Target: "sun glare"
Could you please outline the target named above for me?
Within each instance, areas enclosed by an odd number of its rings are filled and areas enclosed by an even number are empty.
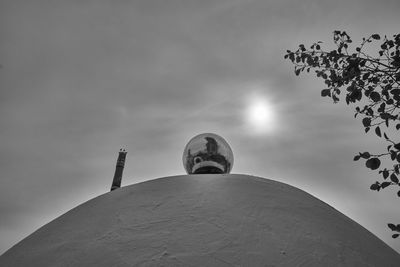
[[[246,114],[246,119],[248,123],[251,128],[250,130],[254,133],[258,134],[272,132],[275,127],[275,113],[273,107],[268,100],[259,97],[249,101]]]

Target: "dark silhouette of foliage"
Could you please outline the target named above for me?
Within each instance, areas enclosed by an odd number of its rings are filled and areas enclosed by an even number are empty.
[[[362,41],[354,50],[350,48],[353,42],[349,35],[344,31],[334,31],[333,38],[336,48],[331,51],[322,50],[321,41],[314,43],[308,49],[301,43],[296,51],[287,50],[285,58],[290,60],[294,65],[294,71],[296,76],[305,71],[315,70],[316,76],[323,79],[326,86],[321,92],[321,96],[331,98],[335,104],[343,93],[347,105],[355,105],[355,117],[360,117],[366,134],[373,129],[376,136],[383,139],[388,143],[384,152],[376,153],[363,152],[354,157],[354,161],[365,160],[365,166],[372,170],[376,170],[383,177],[370,186],[371,190],[379,191],[392,186],[400,186],[399,180],[400,174],[400,140],[397,132],[400,128],[400,34],[396,34],[392,38],[382,37],[378,33],[362,39]],[[391,236],[397,238],[400,232],[400,224],[395,225],[390,223],[388,227],[396,233]],[[378,50],[376,55],[372,55],[370,51]],[[400,197],[400,187],[396,194]],[[382,168],[382,161],[387,166]]]

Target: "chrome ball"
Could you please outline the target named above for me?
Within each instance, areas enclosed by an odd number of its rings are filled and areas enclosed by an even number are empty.
[[[183,164],[185,169],[188,174],[196,174],[219,173],[221,174],[226,173],[230,173],[234,162],[233,153],[229,145],[221,136],[211,133],[203,133],[192,138],[185,147],[183,155]]]

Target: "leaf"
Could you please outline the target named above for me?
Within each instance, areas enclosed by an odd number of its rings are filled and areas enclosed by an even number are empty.
[[[373,184],[370,186],[371,191],[372,190],[374,190],[379,191],[380,187],[379,183],[377,182]]]
[[[396,126],[396,130],[399,130],[400,128],[400,124],[397,124]]]
[[[377,136],[381,137],[381,131],[378,125],[375,129],[375,132]]]
[[[380,35],[378,34],[373,34],[371,37],[376,40],[380,40]]]
[[[379,102],[381,98],[379,93],[376,92],[372,92],[369,97],[375,102]]]
[[[391,160],[395,160],[397,155],[395,151],[391,150],[390,152],[391,156],[390,154],[391,157]]]
[[[386,105],[383,101],[383,103],[381,103],[380,107],[376,110],[381,113],[385,112],[385,109]]]
[[[370,129],[370,127],[366,127],[368,128],[365,128],[365,133],[369,133],[368,132]]]
[[[386,113],[381,113],[380,116],[383,120],[386,120],[391,118],[393,116],[391,114],[384,112]]]
[[[389,175],[389,171],[388,171],[385,169],[382,174],[383,174],[383,178],[386,179],[387,179]]]
[[[365,153],[360,153],[360,157],[363,157],[361,158],[367,159],[371,157],[369,156],[371,156],[369,152],[363,152]]]
[[[321,92],[321,96],[324,97],[328,96],[331,97],[331,93],[330,89],[323,89]]]
[[[400,189],[397,193],[398,197],[400,197]]]
[[[367,72],[362,76],[363,81],[364,80],[368,79],[368,78],[370,74],[371,73]]]
[[[387,135],[386,134],[385,132],[384,135],[384,136],[387,141],[389,139]]]
[[[395,148],[398,150],[400,150],[400,143],[398,143],[394,145],[394,149]]]
[[[370,170],[374,170],[378,169],[381,163],[379,159],[377,158],[371,158],[366,161],[366,167],[372,169]]]
[[[359,154],[358,156],[357,154],[353,159],[354,161],[358,161],[360,158]]]
[[[397,184],[399,181],[397,177],[393,172],[390,177],[391,181]]]
[[[367,118],[363,118],[362,122],[364,126],[365,127],[369,127],[371,123],[371,119],[366,117]]]
[[[388,226],[392,231],[395,231],[396,229],[396,225],[395,225],[391,223],[389,223]]]
[[[396,95],[400,95],[400,89],[394,89],[390,91],[392,93],[390,94]]]
[[[295,59],[295,56],[293,52],[292,51],[289,55],[289,58],[293,63]]]
[[[394,234],[393,233],[392,238],[396,238],[400,236],[400,234]]]
[[[390,185],[392,183],[390,182],[384,182],[381,184],[381,188],[383,189]]]

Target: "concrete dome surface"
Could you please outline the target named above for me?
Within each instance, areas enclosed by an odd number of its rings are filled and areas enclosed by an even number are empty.
[[[0,258],[0,266],[364,266],[399,266],[400,255],[366,229],[325,203],[305,192],[289,185],[274,181],[245,175],[223,174],[201,174],[166,177],[128,186],[97,197],[73,209],[39,229],[6,252]]]

